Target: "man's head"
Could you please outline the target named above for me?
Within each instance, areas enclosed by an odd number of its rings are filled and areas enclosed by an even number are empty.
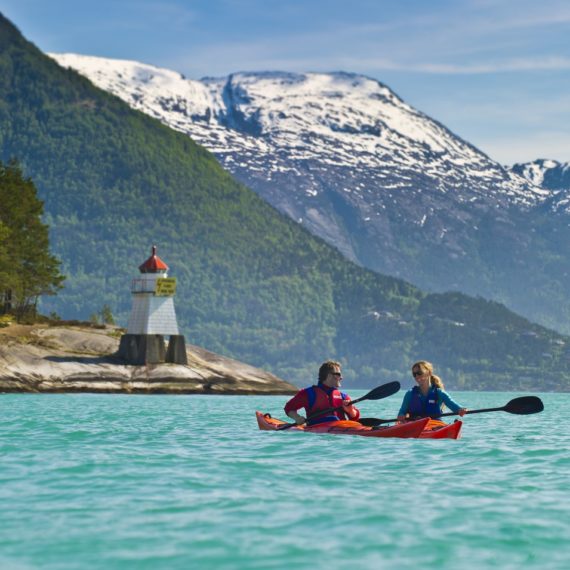
[[[341,368],[341,364],[335,361],[329,360],[324,362],[319,369],[319,374],[318,379],[319,383],[329,387],[333,387],[338,388],[342,379]]]

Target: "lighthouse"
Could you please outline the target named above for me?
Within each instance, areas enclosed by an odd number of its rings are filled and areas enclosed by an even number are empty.
[[[168,266],[157,256],[157,248],[154,244],[150,257],[139,266],[140,275],[131,282],[132,307],[126,334],[121,337],[118,356],[130,364],[142,365],[166,362],[187,364],[184,336],[179,334],[174,304],[174,297],[176,289],[176,279],[168,277]],[[169,337],[168,348],[165,347],[165,336]]]

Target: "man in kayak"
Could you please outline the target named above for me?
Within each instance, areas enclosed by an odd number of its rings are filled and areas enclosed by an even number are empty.
[[[318,384],[302,389],[290,400],[286,404],[284,409],[286,414],[298,424],[305,424],[312,425],[324,422],[348,419],[357,421],[360,416],[359,410],[350,404],[350,397],[339,390],[342,379],[341,367],[338,362],[330,360],[323,363],[319,369]],[[297,412],[301,407],[305,409],[308,420]],[[317,417],[310,417],[326,410],[330,410]],[[329,409],[338,407],[342,408],[333,411]]]
[[[398,420],[401,421],[422,417],[436,417],[443,413],[443,405],[447,406],[451,411],[461,416],[465,415],[467,409],[463,407],[452,399],[448,393],[444,391],[444,385],[441,379],[433,373],[434,371],[433,366],[430,362],[424,361],[418,361],[412,367],[412,374],[417,384],[418,385],[407,391],[398,414]]]

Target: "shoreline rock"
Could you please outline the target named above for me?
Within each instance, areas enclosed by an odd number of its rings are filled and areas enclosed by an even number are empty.
[[[224,357],[197,346],[186,345],[188,365],[169,364],[157,364],[142,366],[127,365],[115,355],[119,345],[120,329],[108,326],[97,328],[78,326],[13,325],[0,329],[0,393],[82,393],[176,394],[275,395],[292,395],[298,388],[270,373],[230,358]]]

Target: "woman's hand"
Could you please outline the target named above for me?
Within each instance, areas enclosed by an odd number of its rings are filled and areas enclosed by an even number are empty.
[[[467,410],[468,412],[467,408],[462,408],[458,410],[457,414],[462,417],[466,414]]]

